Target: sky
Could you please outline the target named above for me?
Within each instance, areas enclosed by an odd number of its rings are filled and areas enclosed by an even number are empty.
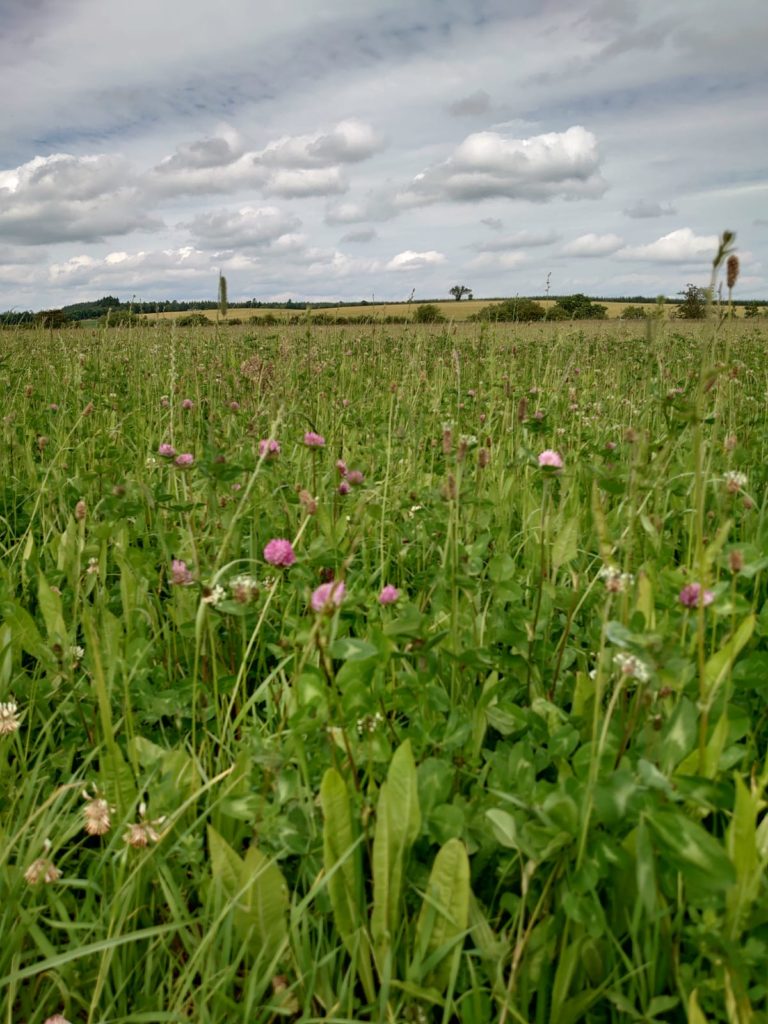
[[[735,297],[768,299],[768,13],[762,0],[444,0],[133,0],[0,0],[0,310],[51,308],[108,294],[124,300],[215,299],[219,272],[227,277],[230,299],[335,301],[448,299],[451,286],[463,283],[478,297],[560,294],[675,296],[692,283],[707,285],[718,234],[735,230],[742,268]]]

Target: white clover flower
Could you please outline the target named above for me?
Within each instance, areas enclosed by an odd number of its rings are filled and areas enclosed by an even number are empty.
[[[723,477],[727,490],[731,493],[736,493],[740,490],[745,488],[748,482],[748,476],[742,472],[733,470],[729,470],[724,473]]]
[[[8,735],[14,733],[19,729],[20,723],[17,712],[17,706],[15,702],[12,701],[8,702],[0,703],[0,735]]]
[[[242,604],[247,604],[253,601],[258,596],[259,590],[259,581],[251,575],[245,574],[241,574],[230,581],[230,587],[235,601]]]
[[[614,655],[613,662],[621,674],[627,677],[632,678],[640,682],[646,682],[650,677],[650,672],[648,667],[641,659],[634,655],[619,652]]]
[[[602,567],[598,573],[598,577],[605,581],[606,590],[611,593],[622,593],[632,586],[635,579],[633,574],[621,572],[617,567],[607,565]]]
[[[207,592],[202,599],[203,603],[208,604],[215,608],[226,598],[226,589],[222,586],[217,584]]]

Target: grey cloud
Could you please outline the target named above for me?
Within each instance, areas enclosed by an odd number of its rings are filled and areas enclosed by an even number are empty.
[[[384,139],[368,124],[355,118],[339,122],[330,132],[295,136],[286,136],[268,144],[265,148],[254,155],[256,162],[286,168],[313,168],[342,163],[355,163],[367,159],[384,147]]]
[[[488,217],[481,219],[481,223],[493,231],[501,231],[503,228],[503,221],[499,218]]]
[[[324,220],[327,225],[338,225],[371,222],[382,222],[393,218],[397,212],[390,197],[383,193],[373,193],[359,200],[349,200],[334,204],[326,209]]]
[[[265,193],[286,198],[301,198],[332,195],[346,192],[349,187],[348,181],[339,167],[324,167],[320,168],[279,169],[264,182],[263,189]]]
[[[640,199],[633,203],[623,211],[626,216],[635,219],[647,219],[676,214],[678,210],[671,204],[663,205],[657,202]]]
[[[511,250],[550,245],[559,239],[559,235],[553,230],[538,232],[526,230],[522,230],[510,235],[491,239],[476,243],[471,247],[480,252],[503,252]]]
[[[365,243],[374,240],[377,236],[377,232],[371,228],[347,232],[340,239],[340,243]]]
[[[286,213],[273,206],[257,207],[245,206],[236,211],[221,210],[200,215],[182,226],[187,228],[198,242],[204,246],[228,249],[233,248],[262,247],[279,238],[295,232],[302,222],[294,215]]]
[[[243,152],[243,147],[236,133],[230,131],[224,134],[194,141],[178,147],[175,153],[161,162],[156,169],[159,174],[189,170],[197,170],[225,166],[234,162]]]
[[[478,90],[450,104],[448,110],[451,115],[455,117],[460,117],[480,115],[489,111],[491,103],[490,95],[483,90]]]
[[[134,176],[124,159],[105,156],[74,157],[68,154],[55,154],[49,157],[37,157],[16,169],[0,172],[0,234],[10,242],[35,245],[67,241],[99,241],[111,235],[122,235],[138,230],[156,230],[163,223],[149,214],[139,192],[132,184]]]

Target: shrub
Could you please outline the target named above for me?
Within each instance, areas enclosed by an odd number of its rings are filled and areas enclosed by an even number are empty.
[[[627,305],[623,310],[619,319],[626,320],[637,320],[646,319],[647,315],[645,308],[641,306],[633,305]]]
[[[206,326],[210,325],[212,323],[207,316],[201,313],[190,313],[177,319],[177,325],[183,327]]]
[[[593,302],[585,295],[580,292],[572,295],[559,298],[547,319],[605,319],[607,312],[607,307]],[[561,310],[566,316],[552,316],[553,310]]]
[[[484,307],[472,318],[479,321],[502,322],[531,322],[543,320],[545,316],[544,306],[533,300],[525,298],[515,298]]]
[[[414,312],[413,317],[413,321],[417,323],[437,323],[444,322],[446,318],[435,304],[429,303],[418,305]]]

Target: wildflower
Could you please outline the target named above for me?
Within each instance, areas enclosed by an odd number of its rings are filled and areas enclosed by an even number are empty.
[[[229,406],[230,410],[234,412],[239,411],[240,407],[240,403],[236,401],[230,401]]]
[[[194,462],[194,455],[191,453],[182,453],[177,456],[174,463],[176,466],[182,468],[191,466]]]
[[[311,607],[316,613],[332,612],[334,608],[339,606],[344,598],[346,589],[344,581],[331,581],[333,582],[323,583],[314,590],[311,596]]]
[[[86,573],[90,575],[98,575],[99,571],[99,560],[95,557],[90,557],[87,568]]]
[[[59,405],[56,403],[50,403],[49,407],[50,411],[55,412],[59,411]]]
[[[313,431],[307,431],[304,436],[304,441],[305,445],[311,448],[320,448],[325,446],[325,438],[321,435]]]
[[[86,791],[81,794],[86,803],[83,809],[84,819],[84,830],[90,835],[104,835],[109,832],[111,825],[110,808],[106,800],[97,795],[92,795]]]
[[[68,654],[72,661],[72,667],[73,669],[77,668],[85,653],[84,648],[78,645],[74,645],[69,648]]]
[[[734,574],[738,573],[742,570],[744,563],[743,553],[737,549],[732,549],[729,554],[729,570]]]
[[[145,466],[150,469],[155,468],[158,464],[157,459],[152,456],[148,456],[145,462]]]
[[[736,447],[738,443],[737,435],[730,434],[725,437],[724,443],[724,448],[726,452],[732,452]]]
[[[76,504],[74,513],[76,520],[81,522],[85,520],[87,513],[87,507],[85,501],[81,499]]]
[[[538,463],[540,467],[549,468],[562,469],[564,464],[561,455],[556,451],[547,449],[539,454],[538,459]]]
[[[143,848],[152,843],[157,843],[161,837],[156,828],[164,823],[165,816],[152,821],[146,820],[146,805],[142,802],[138,809],[140,821],[129,825],[123,836],[123,841],[128,845],[135,848]]]
[[[181,402],[181,408],[185,410],[192,410],[194,407],[194,403],[191,399],[187,398]]]
[[[172,585],[179,586],[190,586],[193,582],[192,574],[184,561],[179,559],[173,559],[171,563],[171,572],[170,581]]]
[[[400,598],[400,592],[397,588],[390,584],[384,586],[379,595],[378,598],[380,604],[386,606],[394,603]]]
[[[629,573],[623,573],[618,568],[611,566],[603,566],[597,576],[605,581],[606,590],[610,593],[624,593],[634,582],[634,576]]]
[[[48,884],[58,881],[61,876],[61,872],[47,855],[50,850],[52,845],[49,839],[45,839],[43,844],[45,856],[38,858],[31,863],[24,874],[25,881],[31,885],[35,885],[42,881]]]
[[[339,484],[337,490],[339,494],[343,496],[349,493],[350,489],[350,485],[347,480],[342,480]]]
[[[17,706],[15,702],[12,701],[8,702],[0,703],[0,735],[7,735],[11,734],[19,729],[20,723],[17,713]]]
[[[478,465],[480,469],[485,468],[489,464],[490,460],[490,453],[487,448],[484,447],[479,450],[478,455]]]
[[[82,415],[84,417],[90,416],[94,409],[94,405],[92,401],[89,401],[86,405],[83,410]]]
[[[359,734],[372,733],[385,721],[384,716],[379,710],[373,714],[368,714],[356,720],[356,729]]]
[[[165,396],[161,396],[160,403],[162,408],[170,408],[170,402],[169,397],[164,395]]]
[[[350,484],[354,486],[363,484],[364,479],[364,475],[361,471],[357,470],[351,470],[347,475],[347,479]]]
[[[173,445],[166,443],[160,443],[158,450],[158,454],[163,457],[172,458],[176,456],[176,450]]]
[[[290,540],[279,538],[274,538],[267,543],[263,551],[264,559],[270,564],[275,566],[288,567],[296,562],[296,556]]]
[[[259,440],[258,447],[258,453],[260,458],[268,459],[274,459],[281,453],[281,445],[276,439],[270,438]]]
[[[202,598],[203,603],[207,604],[213,607],[217,607],[226,597],[226,591],[224,587],[218,584],[211,588],[206,588]]]
[[[620,652],[614,656],[614,664],[624,676],[635,679],[640,682],[644,682],[648,681],[650,674],[648,667],[641,659],[634,655]]]
[[[233,597],[239,604],[249,604],[258,596],[259,590],[259,585],[258,580],[251,576],[246,574],[241,574],[229,582]]]
[[[348,472],[348,468],[344,460],[338,459],[336,462],[336,468],[339,473],[341,477],[346,477]]]
[[[61,1014],[55,1014],[44,1021],[44,1024],[71,1024],[71,1022]]]
[[[542,421],[545,416],[544,410],[537,409],[534,413],[534,418],[538,421]]]
[[[689,608],[701,606],[709,606],[714,600],[714,591],[702,588],[701,583],[695,582],[687,585],[680,591],[679,596],[680,603]]]
[[[726,484],[727,491],[732,494],[736,494],[747,485],[748,479],[747,475],[741,472],[733,470],[725,471],[723,478]]]

